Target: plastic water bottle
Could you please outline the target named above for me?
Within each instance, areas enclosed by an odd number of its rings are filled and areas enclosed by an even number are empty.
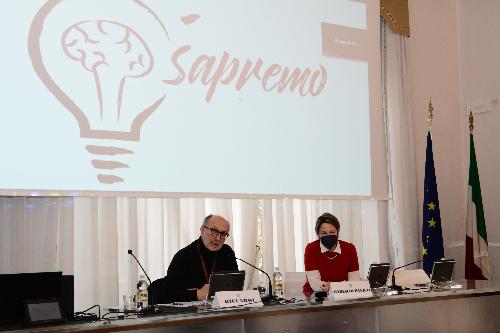
[[[278,267],[276,267],[274,268],[273,279],[273,296],[275,296],[281,298],[283,297],[283,277],[281,273],[280,272]]]
[[[137,285],[137,298],[136,296],[137,302],[137,308],[140,309],[148,305],[148,289],[149,285],[148,281],[144,275],[140,275],[139,278]]]

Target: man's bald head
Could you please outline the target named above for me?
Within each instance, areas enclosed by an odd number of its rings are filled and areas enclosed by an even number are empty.
[[[217,251],[221,249],[225,241],[224,235],[229,235],[230,226],[229,222],[223,217],[218,215],[208,215],[204,220],[202,225],[200,228],[201,238],[206,248],[211,251]],[[212,234],[216,234],[215,236]]]

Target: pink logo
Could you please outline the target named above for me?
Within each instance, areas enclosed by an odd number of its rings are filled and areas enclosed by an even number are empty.
[[[207,89],[204,98],[207,104],[215,98],[217,90],[223,87],[240,91],[251,81],[255,81],[263,93],[296,94],[302,97],[314,98],[322,93],[327,83],[328,75],[326,68],[321,64],[314,68],[288,66],[272,62],[267,64],[262,58],[252,59],[238,58],[225,51],[220,54],[195,53],[191,44],[179,45],[174,51],[168,48],[169,36],[157,14],[140,0],[107,0],[100,6],[93,5],[84,0],[48,0],[34,17],[29,34],[28,51],[35,71],[43,83],[54,96],[77,120],[81,138],[96,139],[96,144],[87,144],[86,149],[93,157],[91,164],[98,172],[97,178],[100,183],[112,184],[125,181],[117,173],[130,167],[125,158],[135,153],[127,142],[140,140],[141,126],[159,107],[165,99],[165,87],[173,87],[181,85],[201,85]],[[328,48],[330,28],[323,23],[323,55],[338,55]],[[185,25],[190,25],[202,20],[198,14],[191,13],[179,19]],[[159,68],[162,64],[173,70],[175,77]],[[97,140],[117,140],[112,144],[105,144]],[[150,89],[152,81],[155,89]],[[66,87],[72,87],[71,93]]]
[[[149,76],[155,66],[155,60],[146,39],[129,24],[112,20],[80,18],[67,6],[76,5],[64,3],[60,0],[49,0],[39,11],[33,20],[28,41],[28,50],[34,69],[44,84],[60,102],[77,120],[82,138],[105,139],[113,139],[125,141],[139,141],[141,127],[150,115],[156,111],[166,96],[162,93],[158,97],[149,96],[150,102],[141,109],[134,105],[123,110],[128,82]],[[51,75],[55,68],[47,65],[57,57],[58,52],[52,52],[50,48],[61,48],[59,59],[63,61],[63,55],[73,61],[76,66],[80,66],[80,70],[88,73],[88,80],[93,81],[94,93],[89,89],[76,93],[87,99],[96,99],[98,107],[80,107],[75,98],[70,96],[57,81],[57,75]],[[121,177],[111,174],[112,171],[130,167],[120,160],[123,156],[134,153],[130,148],[95,145],[87,145],[86,150],[97,157],[90,162],[99,171],[97,178],[99,182],[111,184],[124,181]],[[140,1],[136,1],[120,2],[127,9],[143,15],[149,21],[154,21],[168,38],[166,30],[154,12]],[[68,15],[69,19],[64,19],[63,15]],[[59,36],[59,43],[55,42]]]

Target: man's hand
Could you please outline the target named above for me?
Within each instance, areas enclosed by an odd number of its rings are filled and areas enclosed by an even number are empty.
[[[330,287],[330,283],[328,282],[323,282],[321,285],[321,290],[327,292],[329,291]]]
[[[205,300],[207,296],[209,290],[209,286],[210,285],[206,284],[202,287],[203,288],[197,289],[197,299],[201,301],[201,300]]]

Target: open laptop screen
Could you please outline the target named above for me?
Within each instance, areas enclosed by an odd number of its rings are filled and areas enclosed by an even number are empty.
[[[370,285],[371,288],[376,288],[381,287],[386,285],[389,272],[390,268],[390,264],[388,263],[380,263],[378,264],[371,264],[369,269],[368,278]]]
[[[209,285],[208,300],[212,299],[217,291],[239,291],[243,290],[244,283],[245,277],[245,271],[228,271],[224,272],[215,272],[210,276]]]
[[[6,325],[23,324],[25,320],[25,312],[24,301],[29,300],[52,299],[62,299],[62,272],[41,272],[39,273],[0,274],[0,293],[2,300],[0,303],[0,325]]]
[[[443,259],[435,261],[433,265],[433,269],[431,275],[431,283],[452,281],[455,263],[455,259]]]

